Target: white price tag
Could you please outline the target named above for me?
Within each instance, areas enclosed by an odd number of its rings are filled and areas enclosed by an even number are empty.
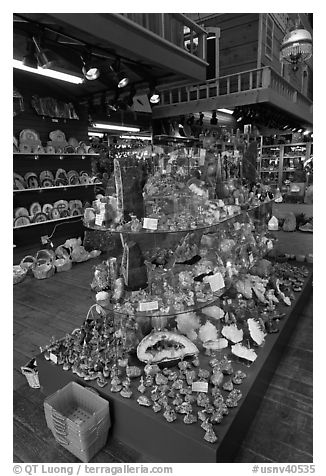
[[[249,255],[249,263],[252,264],[254,260],[253,254],[251,252]]]
[[[211,292],[215,292],[225,287],[225,285],[223,277],[220,272],[218,272],[213,275],[205,277],[204,280],[204,281],[209,283],[211,288]]]
[[[153,230],[157,230],[158,224],[158,219],[150,218],[144,218],[143,221],[143,228],[146,229]]]
[[[192,383],[192,391],[195,392],[200,392],[207,393],[208,391],[208,382],[197,381]]]
[[[95,225],[102,226],[102,225],[104,218],[104,213],[100,212],[102,213],[96,214],[95,219]]]
[[[58,361],[57,356],[50,352],[50,360],[56,364],[57,364]]]
[[[199,164],[200,166],[204,166],[205,164],[206,153],[206,149],[200,149]]]
[[[158,310],[158,301],[152,301],[150,302],[140,302],[139,305],[139,311],[141,312],[145,312],[149,311]]]

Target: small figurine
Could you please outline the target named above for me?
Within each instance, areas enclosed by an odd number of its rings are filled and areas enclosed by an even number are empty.
[[[144,393],[146,390],[146,386],[145,388],[143,377],[141,377],[140,380],[140,385],[138,386],[138,390],[140,393]]]

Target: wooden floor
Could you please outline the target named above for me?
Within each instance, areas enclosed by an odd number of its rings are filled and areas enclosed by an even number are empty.
[[[49,279],[39,281],[31,277],[14,287],[14,339],[13,343],[14,373],[14,433],[13,462],[78,462],[75,457],[55,443],[53,436],[46,426],[43,410],[43,397],[40,391],[29,387],[24,376],[20,373],[20,369],[30,358],[39,353],[39,347],[49,342],[51,336],[61,337],[81,324],[93,299],[89,284],[92,277],[92,267],[99,259],[74,265],[72,271],[57,274]],[[303,309],[296,328],[289,342],[260,407],[236,458],[235,462],[288,462],[303,463],[312,462],[312,432],[313,418],[312,407],[313,399],[312,364],[313,349],[312,296]],[[136,453],[115,440],[94,458],[93,462],[144,462],[143,455]],[[300,234],[291,234],[291,248],[293,251],[294,236],[300,243]]]

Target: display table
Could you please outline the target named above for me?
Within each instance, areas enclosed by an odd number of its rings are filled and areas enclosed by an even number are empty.
[[[281,356],[282,351],[294,328],[301,310],[311,291],[312,281],[312,265],[309,274],[305,282],[302,292],[296,294],[296,299],[288,310],[287,314],[279,323],[279,332],[266,337],[265,345],[257,351],[258,357],[254,363],[248,368],[237,362],[233,364],[234,370],[241,368],[247,373],[247,377],[239,387],[243,395],[237,407],[230,410],[229,415],[224,418],[220,424],[214,425],[214,429],[219,438],[218,442],[214,444],[206,442],[203,438],[205,432],[198,423],[186,426],[179,417],[174,423],[168,423],[163,417],[161,413],[156,414],[149,408],[138,405],[135,397],[138,393],[136,389],[132,398],[128,399],[121,397],[119,393],[111,393],[109,384],[103,388],[99,388],[96,383],[86,382],[70,371],[64,371],[62,367],[44,359],[43,355],[37,356],[37,362],[41,389],[44,395],[49,395],[73,380],[83,385],[92,386],[105,398],[110,402],[112,425],[107,445],[110,446],[110,437],[116,438],[139,452],[149,461],[160,463],[163,462],[178,463],[194,462],[198,463],[209,462],[232,462],[237,450],[249,427]],[[201,367],[208,366],[208,358],[201,356]]]

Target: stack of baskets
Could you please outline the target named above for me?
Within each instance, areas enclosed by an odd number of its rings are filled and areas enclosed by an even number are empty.
[[[64,387],[45,399],[44,404],[44,408],[47,425],[52,432],[57,442],[63,446],[78,458],[85,463],[90,461],[100,449],[104,447],[107,439],[110,426],[109,402],[98,395],[95,390],[81,386],[75,382],[71,382]]]

